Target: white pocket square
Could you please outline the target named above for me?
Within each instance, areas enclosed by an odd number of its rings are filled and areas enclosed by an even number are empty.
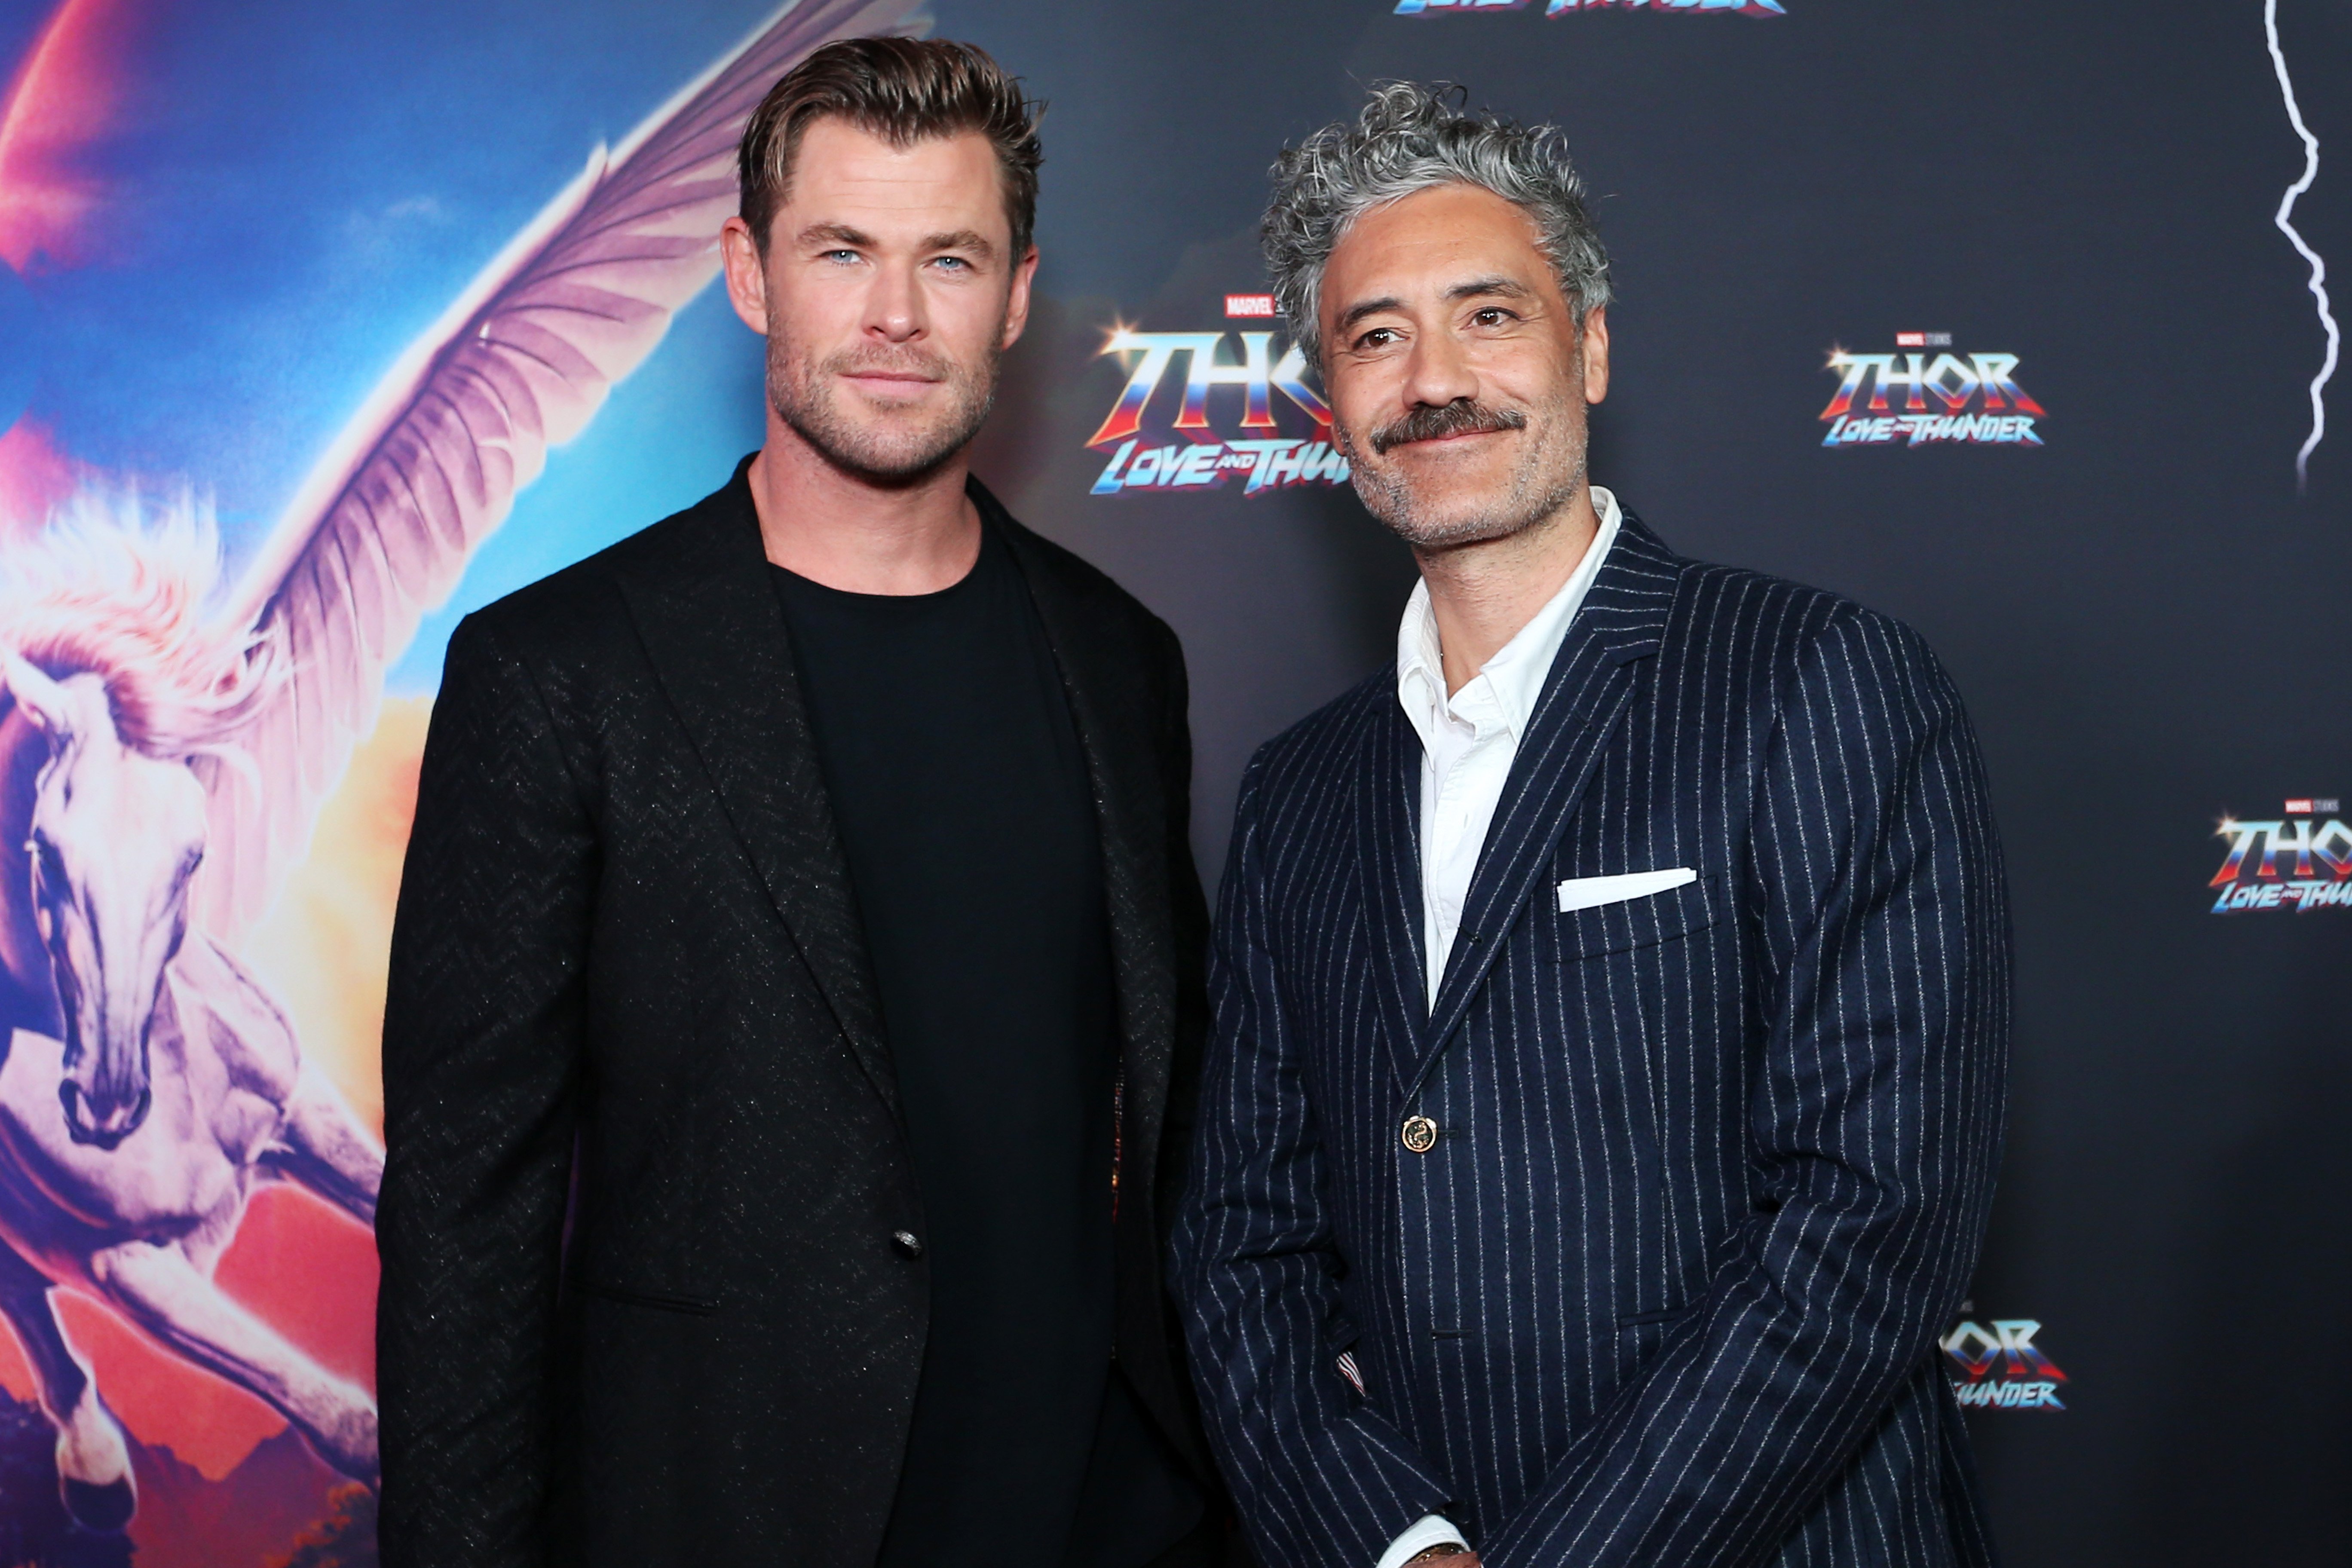
[[[1657,870],[1568,879],[1558,884],[1559,910],[1564,912],[1654,895],[1697,880],[1696,868],[1676,868]]]

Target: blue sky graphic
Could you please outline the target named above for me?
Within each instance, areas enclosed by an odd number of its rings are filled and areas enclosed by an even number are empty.
[[[614,142],[772,14],[771,0],[676,0],[661,6],[536,0],[340,0],[332,5],[169,1],[148,7],[120,51],[129,96],[118,130],[94,153],[111,196],[94,226],[99,260],[0,277],[0,426],[35,416],[74,458],[156,485],[186,484],[215,500],[234,571],[267,535],[302,478],[396,357],[580,169],[598,142]],[[395,694],[433,689],[447,634],[461,615],[705,495],[761,437],[760,346],[713,286],[679,315],[664,342],[518,501],[509,522],[482,547],[449,605],[428,618],[388,683]],[[0,78],[12,77],[47,8],[10,6],[0,31]]]

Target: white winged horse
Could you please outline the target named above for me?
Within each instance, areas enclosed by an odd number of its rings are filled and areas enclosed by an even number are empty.
[[[289,1022],[236,953],[307,844],[320,806],[374,721],[383,675],[555,446],[574,437],[717,269],[717,231],[737,199],[733,149],[748,113],[776,78],[823,42],[910,26],[915,0],[795,0],[566,189],[398,363],[313,472],[233,594],[210,594],[218,554],[207,521],[184,505],[159,528],[114,526],[87,500],[0,565],[0,1303],[40,1382],[68,1510],[87,1526],[119,1529],[135,1504],[126,1441],[51,1310],[59,1286],[95,1294],[158,1342],[268,1401],[341,1472],[372,1481],[378,1465],[376,1412],[364,1389],[324,1371],[212,1282],[257,1182],[289,1178],[371,1223],[383,1162],[382,1145],[300,1050]]]

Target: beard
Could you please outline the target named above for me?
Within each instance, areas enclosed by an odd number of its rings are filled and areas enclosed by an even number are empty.
[[[870,481],[901,484],[929,475],[972,441],[992,409],[998,376],[1000,328],[982,363],[971,364],[911,346],[863,346],[813,363],[777,332],[768,336],[766,379],[769,400],[782,421],[836,468]],[[878,370],[919,375],[940,384],[950,394],[914,426],[887,423],[869,413],[862,417],[845,407],[837,377],[856,372]]]
[[[1564,393],[1528,411],[1493,407],[1466,398],[1441,406],[1416,406],[1402,418],[1372,430],[1367,441],[1372,460],[1367,460],[1353,435],[1334,430],[1360,499],[1375,518],[1415,549],[1437,550],[1507,538],[1532,528],[1562,512],[1585,485],[1588,456],[1587,427]],[[1428,476],[1417,480],[1381,459],[1401,445],[1475,432],[1507,430],[1528,433],[1500,493],[1465,499],[1456,483]]]

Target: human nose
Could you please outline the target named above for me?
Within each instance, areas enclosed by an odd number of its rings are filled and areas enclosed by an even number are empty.
[[[912,267],[887,266],[881,268],[874,288],[869,296],[866,331],[887,342],[905,342],[922,336],[928,328],[921,291]]]
[[[1415,334],[1409,353],[1403,391],[1407,406],[1443,407],[1458,401],[1476,398],[1479,380],[1463,346],[1445,332]]]

